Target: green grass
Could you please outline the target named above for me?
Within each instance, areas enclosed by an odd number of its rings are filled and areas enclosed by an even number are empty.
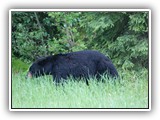
[[[51,76],[46,76],[34,79],[30,79],[26,80],[25,78],[25,74],[24,73],[20,73],[12,74],[12,108],[148,108],[148,75],[146,70],[144,71],[138,72],[134,72],[124,71],[123,74],[124,77],[118,83],[118,81],[114,83],[112,80],[108,80],[104,75],[104,77],[108,82],[104,83],[100,82],[98,82],[94,79],[90,79],[89,86],[86,85],[84,81],[80,81],[78,82],[74,81],[70,81],[62,86],[57,87],[53,84]]]

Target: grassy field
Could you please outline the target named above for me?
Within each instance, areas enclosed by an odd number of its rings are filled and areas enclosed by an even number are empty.
[[[51,76],[40,77],[40,78],[26,80],[25,77],[25,73],[13,73],[12,76],[12,89],[11,93],[12,101],[12,108],[148,108],[148,73],[146,70],[142,70],[142,72],[134,72],[124,71],[122,75],[124,79],[117,80],[117,82],[113,82],[112,79],[108,80],[106,76],[103,76],[104,78],[107,82],[106,83],[100,82],[98,82],[94,79],[90,79],[88,87],[83,80],[78,82],[70,80],[69,82],[64,84],[63,86],[59,86],[57,87],[53,84]]]

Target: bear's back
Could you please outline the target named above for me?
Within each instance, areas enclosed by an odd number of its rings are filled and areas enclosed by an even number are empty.
[[[84,59],[89,60],[96,60],[105,59],[106,61],[110,61],[110,59],[103,54],[97,51],[93,50],[82,50],[84,51],[70,52],[72,53],[63,54],[64,56],[72,58],[82,60],[86,60]]]
[[[65,62],[79,62],[79,63],[81,62],[86,63],[92,61],[97,62],[101,60],[110,61],[111,63],[111,60],[103,54],[97,51],[91,50],[84,50],[82,51],[72,52],[64,54],[58,54],[45,57],[37,60],[35,63],[42,64],[48,63],[50,62],[56,64],[62,63]]]

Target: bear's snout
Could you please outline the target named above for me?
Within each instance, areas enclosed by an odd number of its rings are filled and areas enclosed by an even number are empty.
[[[32,78],[32,76],[31,72],[28,72],[26,76],[26,78]]]

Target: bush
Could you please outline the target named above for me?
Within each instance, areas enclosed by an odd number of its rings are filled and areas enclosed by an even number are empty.
[[[24,63],[22,60],[12,57],[12,72],[15,73],[22,72],[26,72],[28,70],[29,64]]]

